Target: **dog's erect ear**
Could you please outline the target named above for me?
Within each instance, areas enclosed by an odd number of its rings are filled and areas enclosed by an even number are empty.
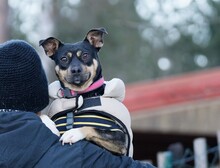
[[[39,46],[42,46],[43,47],[46,54],[48,56],[52,58],[52,57],[61,45],[63,45],[63,43],[59,40],[53,37],[49,37],[49,38],[42,40],[39,41]]]
[[[87,34],[85,40],[89,41],[89,43],[99,50],[104,44],[103,34],[108,34],[105,28],[93,28],[95,29],[91,29]]]

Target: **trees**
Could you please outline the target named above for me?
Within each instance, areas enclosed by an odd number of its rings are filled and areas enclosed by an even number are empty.
[[[220,2],[217,0],[202,0],[198,1],[188,0],[178,0],[174,1],[166,0],[162,1],[142,0],[105,0],[66,0],[62,1],[58,0],[41,0],[37,1],[31,0],[27,1],[13,0],[9,0],[12,9],[11,26],[11,38],[19,38],[26,39],[37,46],[39,40],[48,36],[54,36],[65,42],[74,42],[83,39],[87,31],[93,27],[105,27],[109,33],[105,38],[105,44],[100,53],[100,59],[103,65],[103,70],[106,80],[115,77],[121,78],[126,82],[133,82],[141,80],[145,80],[192,71],[219,66],[220,57],[218,57],[220,36],[219,24]]]
[[[161,63],[154,72],[153,77],[157,77],[182,73],[192,71],[214,67],[219,65],[219,60],[217,44],[218,44],[219,34],[216,29],[219,24],[218,18],[219,16],[220,5],[219,1],[214,1],[202,0],[198,1],[188,0],[183,1],[179,0],[171,2],[170,0],[149,2],[151,0],[140,1],[142,0],[136,0],[136,9],[143,21],[151,23],[142,29],[142,36],[146,42],[145,44],[150,43],[152,51],[150,54],[154,57],[158,64],[161,58],[166,58],[168,62]],[[168,66],[164,70],[162,66]]]
[[[0,3],[0,26],[1,24],[0,33],[0,42],[2,42],[6,41],[9,37],[9,24],[8,20],[9,16],[9,9],[8,5],[7,0],[1,0]]]

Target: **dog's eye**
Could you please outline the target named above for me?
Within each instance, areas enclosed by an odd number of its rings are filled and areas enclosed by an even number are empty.
[[[68,58],[66,57],[61,57],[61,60],[63,63],[67,63],[68,62]]]
[[[89,54],[88,53],[84,53],[81,57],[81,58],[83,61],[87,61],[89,58]]]

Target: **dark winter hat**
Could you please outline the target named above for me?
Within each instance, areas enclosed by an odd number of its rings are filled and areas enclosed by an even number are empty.
[[[48,85],[45,73],[43,69],[41,61],[38,54],[33,47],[26,42],[21,40],[11,40],[0,45],[0,109],[8,109],[28,111],[35,112],[39,112],[47,106],[49,102],[48,89]]]

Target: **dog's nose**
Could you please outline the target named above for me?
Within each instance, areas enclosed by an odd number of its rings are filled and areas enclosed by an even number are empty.
[[[71,68],[71,72],[74,74],[77,74],[82,72],[82,71],[81,67],[77,66],[75,66]]]

